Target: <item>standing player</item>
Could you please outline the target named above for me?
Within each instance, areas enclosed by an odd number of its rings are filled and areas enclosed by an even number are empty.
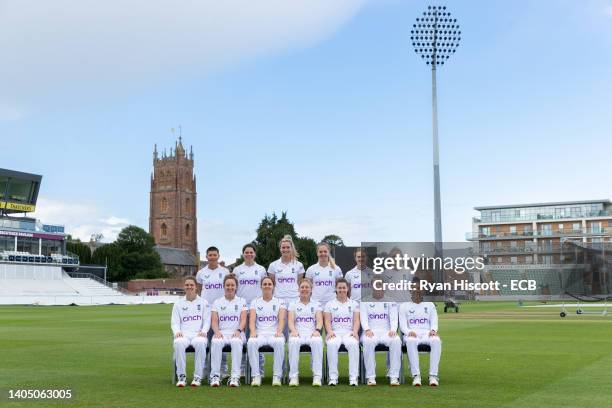
[[[219,264],[219,249],[211,245],[206,251],[206,258],[208,262],[206,266],[197,272],[196,279],[197,283],[201,285],[201,297],[206,300],[211,305],[224,294],[224,277],[230,272],[224,267]]]
[[[242,357],[242,351],[243,345],[246,341],[244,331],[246,324],[247,308],[245,300],[236,295],[238,281],[234,274],[229,274],[225,276],[223,283],[225,294],[214,302],[212,308],[211,326],[214,334],[211,344],[211,379],[210,383],[211,387],[220,387],[220,370],[223,347],[227,345],[231,346],[232,367],[231,376],[229,383],[229,387],[238,387],[240,384],[240,373]]]
[[[289,305],[288,319],[288,323],[290,334],[288,341],[289,345],[289,364],[290,368],[289,377],[290,379],[289,386],[299,386],[299,365],[300,347],[303,345],[309,345],[311,350],[311,365],[313,376],[312,386],[321,386],[323,347],[321,332],[323,324],[323,318],[321,309],[319,303],[311,300],[313,284],[309,279],[303,278],[299,284],[300,300]]]
[[[211,246],[206,251],[207,265],[196,273],[196,282],[201,285],[201,297],[207,301],[209,305],[213,305],[216,300],[223,296],[224,292],[223,284],[224,278],[229,272],[227,269],[219,264],[219,251],[217,247]],[[222,372],[224,379],[227,374],[228,368],[226,355],[224,353],[222,360]],[[211,331],[208,337],[209,343],[212,339],[213,333]]]
[[[268,269],[268,275],[272,277],[275,281],[275,285],[274,296],[284,301],[286,305],[299,300],[298,283],[304,275],[304,268],[301,262],[298,261],[298,254],[292,239],[290,235],[285,235],[279,243],[281,258],[271,263]]]
[[[398,312],[397,303],[384,300],[384,291],[373,291],[373,301],[369,302],[361,302],[360,307],[360,312],[361,324],[363,332],[361,340],[363,345],[364,360],[367,382],[369,386],[376,386],[376,366],[375,349],[378,344],[383,344],[389,348],[390,358],[389,376],[391,386],[400,386],[399,374],[401,359],[401,340],[397,333],[398,323]]]
[[[359,362],[359,344],[358,335],[360,324],[360,316],[358,303],[348,298],[348,282],[343,278],[336,280],[336,291],[337,297],[326,304],[324,311],[324,319],[327,336],[327,355],[329,370],[329,386],[336,386],[338,382],[338,354],[340,346],[344,345],[348,351],[349,357],[349,384],[352,386],[358,386]]]
[[[266,276],[266,271],[264,267],[255,262],[256,251],[253,244],[245,244],[242,249],[243,263],[234,268],[233,272],[237,277],[239,281],[237,295],[245,300],[249,308],[251,303],[255,299],[262,296],[261,283],[262,279]],[[263,377],[264,365],[265,361],[264,356],[261,352],[259,357],[261,374]],[[246,333],[247,339],[249,336],[249,326],[247,323]],[[245,360],[242,365],[246,365]],[[245,367],[241,367],[243,372]]]
[[[356,266],[345,274],[345,279],[349,282],[350,288],[350,300],[361,301],[362,295],[362,288],[366,291],[371,291],[371,280],[373,277],[373,270],[366,266],[367,257],[365,249],[361,248],[357,248],[354,254]]]
[[[438,335],[438,321],[437,312],[434,303],[430,302],[423,302],[423,296],[422,292],[418,287],[419,279],[415,277],[413,282],[416,282],[416,287],[412,292],[412,302],[403,303],[399,310],[399,321],[401,330],[404,335],[404,339],[407,349],[414,386],[421,386],[421,381],[418,348],[418,344],[427,344],[431,347],[430,358],[429,381],[430,386],[439,386],[438,369],[441,353],[441,341]]]
[[[185,297],[176,302],[173,307],[171,321],[171,326],[174,337],[173,348],[174,346],[174,358],[176,365],[176,372],[178,380],[176,387],[184,387],[186,384],[186,348],[191,345],[195,350],[195,367],[193,380],[191,386],[200,386],[202,381],[204,365],[206,360],[207,334],[210,328],[210,306],[206,301],[197,295],[196,286],[196,281],[193,277],[189,277],[184,280]]]
[[[261,378],[259,362],[259,348],[263,346],[269,346],[273,348],[274,352],[273,377],[272,386],[280,386],[283,368],[283,364],[285,351],[285,339],[283,333],[286,317],[286,306],[280,299],[273,296],[274,284],[273,278],[265,277],[261,282],[263,296],[256,299],[251,303],[249,314],[250,336],[248,340],[248,345],[249,361],[251,365],[251,370],[254,374],[251,384],[253,386],[261,386]]]
[[[336,297],[334,290],[336,284],[336,280],[343,277],[342,271],[335,263],[330,254],[330,248],[327,243],[323,242],[317,245],[317,249],[318,263],[310,266],[306,272],[306,277],[312,280],[314,285],[312,298],[320,303],[324,310],[326,303],[332,300]]]

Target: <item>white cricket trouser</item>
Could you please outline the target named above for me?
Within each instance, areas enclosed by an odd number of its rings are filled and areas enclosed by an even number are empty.
[[[359,372],[359,341],[349,333],[336,333],[336,337],[327,340],[327,355],[329,374],[330,380],[338,380],[338,354],[340,346],[344,345],[348,351],[349,357],[349,380],[357,379]]]
[[[261,375],[260,371],[259,348],[265,346],[269,346],[273,348],[274,352],[273,376],[282,377],[284,354],[284,350],[285,341],[284,337],[276,337],[275,335],[263,334],[259,334],[258,336],[249,338],[247,346],[248,346],[249,361],[251,366],[251,372],[255,375]]]
[[[220,377],[221,362],[223,353],[222,351],[224,346],[229,345],[231,346],[231,358],[232,362],[231,367],[231,377],[239,378],[242,359],[242,349],[245,342],[244,334],[240,337],[235,337],[231,334],[223,334],[223,338],[216,338],[213,336],[211,343],[211,378],[216,376]]]
[[[412,376],[420,375],[419,357],[418,348],[418,344],[425,344],[429,345],[431,349],[430,356],[430,363],[429,376],[437,376],[441,353],[441,339],[437,336],[429,336],[429,331],[416,331],[418,337],[410,337],[406,335],[404,337],[404,341],[406,345],[409,359]]]
[[[175,338],[173,343],[174,353],[174,358],[176,366],[176,372],[177,376],[186,375],[186,348],[191,345],[192,345],[195,350],[195,363],[194,376],[203,377],[203,372],[206,360],[206,350],[208,341],[206,337],[197,336],[196,334],[189,334],[183,333],[183,337]]]
[[[362,336],[363,351],[364,355],[365,374],[368,379],[376,377],[376,368],[375,347],[379,344],[383,344],[389,348],[390,367],[389,365],[388,377],[399,378],[399,373],[401,361],[401,339],[399,335],[392,337],[388,336],[388,331],[377,331],[379,330],[373,332],[375,336],[367,337],[364,332]]]
[[[289,365],[290,369],[289,374],[289,378],[299,377],[299,367],[300,347],[303,345],[309,345],[311,349],[311,367],[313,376],[322,376],[323,343],[322,337],[312,337],[312,335],[308,333],[299,333],[299,337],[290,337],[288,342],[289,344],[288,348],[289,352]]]

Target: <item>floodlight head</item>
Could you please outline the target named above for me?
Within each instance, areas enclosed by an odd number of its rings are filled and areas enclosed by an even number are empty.
[[[456,50],[459,45],[461,38],[461,33],[459,25],[456,18],[451,18],[451,13],[446,10],[446,6],[428,6],[428,10],[423,13],[423,17],[417,17],[410,37],[415,51],[426,63],[434,68],[439,65],[443,65]]]

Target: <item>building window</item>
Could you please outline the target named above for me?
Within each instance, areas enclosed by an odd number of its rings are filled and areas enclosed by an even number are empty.
[[[591,223],[592,231],[590,232],[595,233],[601,233],[602,231],[602,223],[600,222],[593,222]]]
[[[163,197],[160,204],[160,209],[162,213],[167,212],[168,210],[168,201],[166,197]]]
[[[517,250],[517,241],[511,241],[510,244],[511,249],[513,250]]]
[[[490,227],[481,227],[481,236],[487,237],[491,235]]]
[[[574,223],[573,222],[572,227],[573,232],[580,232],[581,226],[581,224],[579,223]]]
[[[552,256],[550,255],[545,255],[541,257],[543,265],[544,264],[552,264]]]
[[[533,261],[533,257],[530,255],[526,256],[525,257],[525,263],[527,264],[531,264]]]
[[[0,236],[0,251],[14,251],[15,249],[15,238],[11,236]]]
[[[513,256],[510,258],[511,264],[517,264],[518,262],[518,258],[515,256]]]
[[[185,236],[188,237],[190,236],[190,226],[188,223],[185,227]]]
[[[511,236],[512,235],[516,235],[517,233],[517,227],[515,226],[511,226],[509,227],[510,231]]]
[[[545,224],[541,225],[541,235],[544,236],[551,236],[552,234],[552,225],[548,224]]]
[[[190,198],[186,198],[185,205],[185,209],[188,214],[191,212],[191,202]]]
[[[167,235],[167,227],[165,223],[162,223],[161,226],[161,236],[164,237]]]

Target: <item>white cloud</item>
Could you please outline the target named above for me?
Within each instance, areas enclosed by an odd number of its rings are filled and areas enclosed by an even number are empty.
[[[603,9],[604,13],[605,14],[611,17],[612,17],[612,4],[606,4]]]
[[[330,34],[358,12],[367,0],[225,0],[176,1],[170,0],[57,0],[51,1],[22,0],[0,2],[0,52],[2,59],[0,66],[0,86],[2,97],[8,100],[23,99],[30,102],[38,97],[46,97],[52,89],[64,94],[79,89],[84,94],[94,94],[108,88],[111,92],[147,81],[161,78],[161,74],[195,73],[199,75],[240,60],[297,46],[306,46]]]
[[[5,121],[14,121],[22,119],[25,115],[25,111],[22,109],[17,107],[0,104],[0,122]]]
[[[44,223],[64,225],[66,233],[71,235],[84,241],[88,241],[92,234],[96,234],[100,233],[104,235],[103,242],[113,242],[121,230],[131,223],[128,219],[114,216],[103,216],[104,210],[94,205],[82,202],[67,202],[39,197],[37,201],[37,211],[32,215]]]

